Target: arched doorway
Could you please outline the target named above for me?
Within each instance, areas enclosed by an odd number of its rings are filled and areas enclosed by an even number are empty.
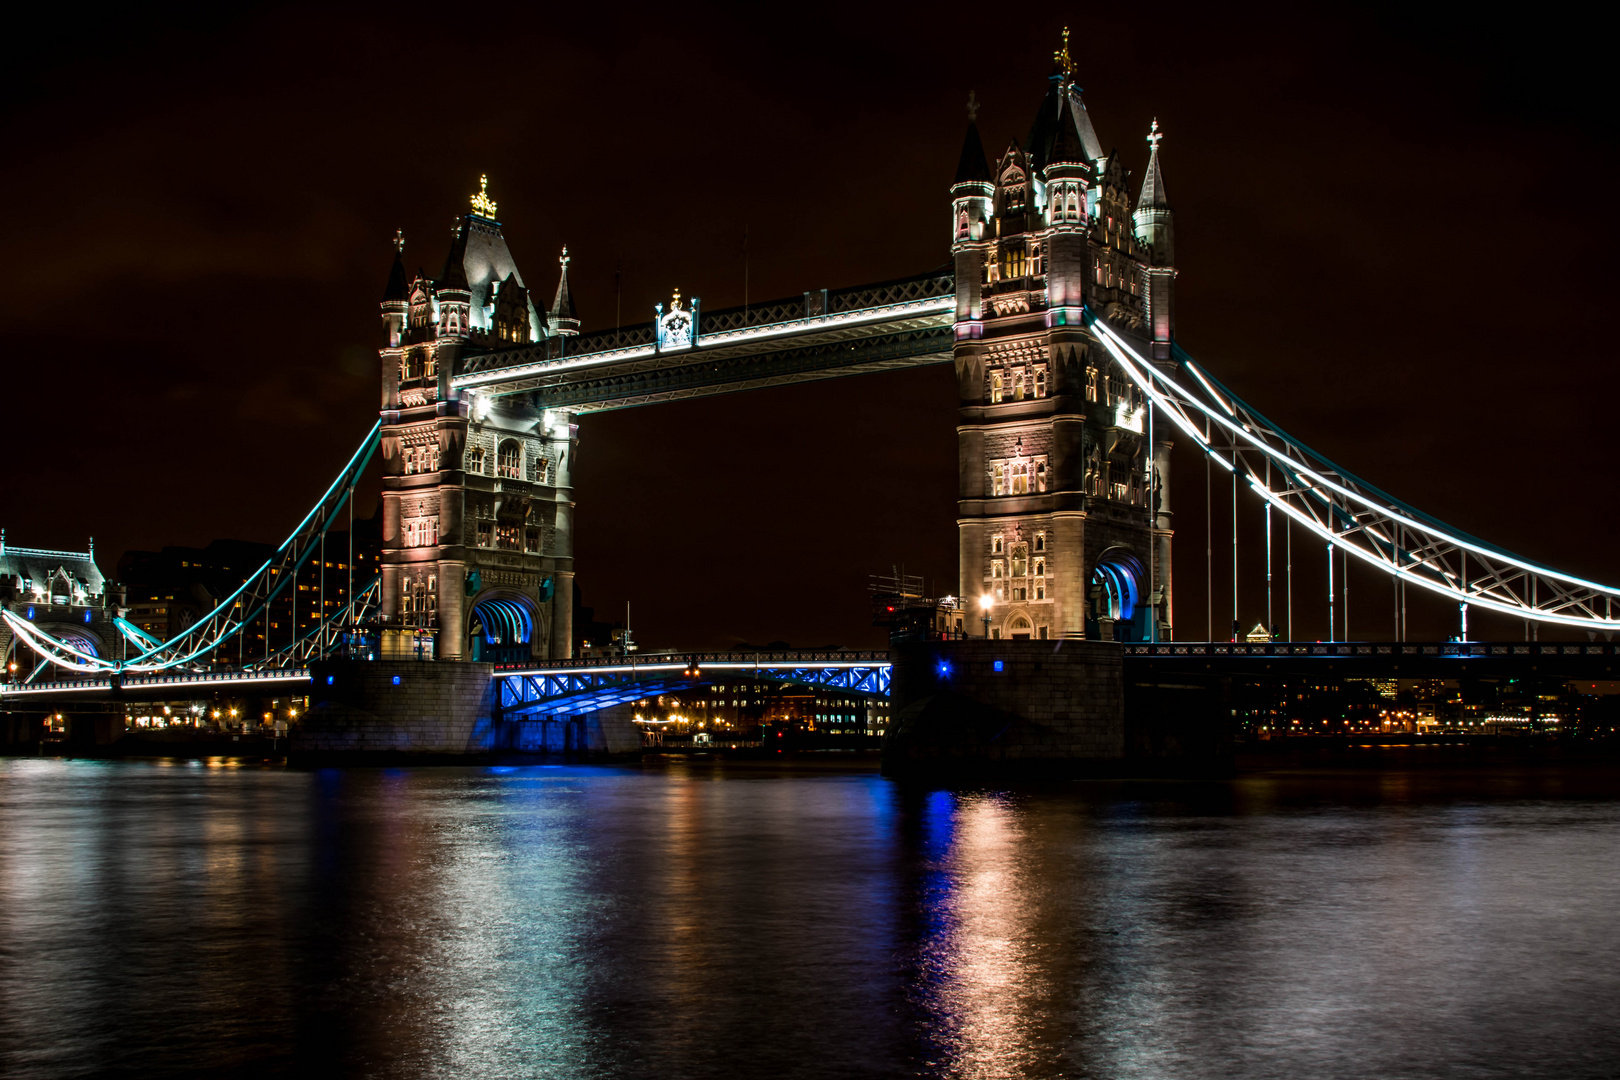
[[[472,660],[496,663],[524,662],[531,658],[536,615],[527,600],[508,596],[486,596],[475,604],[472,610],[469,629],[470,646],[467,654]]]
[[[1009,620],[1007,633],[1012,640],[1029,640],[1033,634],[1033,628],[1029,619],[1022,614],[1016,614]]]
[[[1115,548],[1103,553],[1091,576],[1087,623],[1087,636],[1110,640],[1130,641],[1143,640],[1147,637],[1144,629],[1150,613],[1143,601],[1147,574],[1142,562],[1127,548]]]

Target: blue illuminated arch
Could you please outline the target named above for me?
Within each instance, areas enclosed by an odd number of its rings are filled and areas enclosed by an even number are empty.
[[[1137,558],[1126,549],[1116,549],[1105,553],[1099,561],[1092,576],[1092,583],[1103,587],[1107,609],[1103,616],[1114,620],[1129,621],[1135,616],[1142,594],[1142,583],[1146,577],[1145,569]]]
[[[509,599],[490,598],[478,602],[473,609],[473,623],[481,628],[485,643],[494,646],[528,645],[533,635],[533,617],[525,605]]]

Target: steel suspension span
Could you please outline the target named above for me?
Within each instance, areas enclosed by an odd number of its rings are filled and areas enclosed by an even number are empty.
[[[1355,558],[1394,578],[1456,602],[1531,621],[1607,633],[1620,629],[1613,607],[1620,590],[1542,566],[1449,526],[1356,477],[1292,437],[1230,391],[1177,346],[1174,351],[1178,378],[1158,369],[1101,319],[1089,318],[1098,339],[1159,412],[1204,451],[1207,458],[1250,486],[1265,502],[1348,557]]]
[[[267,561],[207,615],[176,636],[163,642],[120,618],[114,622],[138,655],[117,659],[100,657],[47,633],[9,610],[0,613],[13,632],[53,665],[82,674],[156,673],[198,665],[220,646],[243,632],[248,625],[265,617],[272,603],[295,582],[299,570],[320,548],[322,540],[352,497],[355,485],[378,447],[381,421],[375,423],[335,480]],[[278,653],[284,665],[304,659],[314,645],[336,633],[335,617],[324,620],[316,631]],[[338,614],[351,616],[365,608],[362,600],[375,606],[375,584]]]

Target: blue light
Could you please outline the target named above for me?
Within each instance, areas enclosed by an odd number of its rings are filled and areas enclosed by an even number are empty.
[[[951,671],[951,667],[948,661],[941,660],[938,664],[937,671],[941,678],[949,678]]]
[[[995,672],[1002,672],[1004,668],[1004,662],[999,659],[993,661],[993,668]]]
[[[335,677],[329,674],[326,678],[326,685],[330,686],[334,684]],[[396,676],[395,683],[399,682]]]
[[[90,610],[86,610],[83,615],[83,622],[87,624],[91,623],[92,619],[92,613]]]
[[[35,619],[35,608],[31,605],[26,608],[26,618],[31,621]]]
[[[401,677],[398,675],[394,675],[392,678],[392,684],[396,686],[401,685]]]

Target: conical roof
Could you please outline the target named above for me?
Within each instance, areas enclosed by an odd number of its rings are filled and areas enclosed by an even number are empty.
[[[1159,142],[1162,137],[1155,118],[1148,139],[1151,147],[1150,155],[1143,186],[1137,204],[1137,209],[1169,209],[1164,181],[1158,155]]]
[[[975,122],[970,119],[953,184],[975,182],[988,182],[992,179],[980,135]]]
[[[553,318],[559,320],[568,319],[578,321],[578,316],[568,279],[568,264],[570,260],[565,246],[560,258],[561,272],[551,312]]]
[[[396,250],[396,257],[390,272],[382,302],[408,301],[409,291],[407,275],[403,261],[402,250]]]
[[[1055,160],[1069,160],[1090,163],[1103,156],[1103,151],[1077,86],[1060,74],[1050,76],[1048,91],[1031,126],[1025,148],[1034,169],[1039,170]],[[1061,137],[1068,154],[1074,153],[1069,140],[1071,133],[1083,156],[1059,158],[1053,155]]]
[[[443,271],[435,286],[440,290],[453,289],[470,291],[465,269],[468,227],[464,221],[456,229]]]

